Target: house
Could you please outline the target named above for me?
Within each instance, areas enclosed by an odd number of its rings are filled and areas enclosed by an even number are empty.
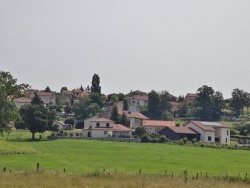
[[[180,102],[176,102],[172,101],[170,102],[171,106],[171,111],[174,111],[172,112],[177,111],[179,110]]]
[[[193,104],[195,100],[198,96],[196,93],[187,93],[186,97],[185,95],[185,100],[187,104]]]
[[[114,137],[115,138],[130,138],[131,136],[132,130],[120,124],[116,124],[111,120],[104,118],[100,118],[90,121],[92,122],[88,125],[84,125],[84,135],[85,137],[102,138]]]
[[[24,93],[28,98],[33,99],[35,97],[35,93],[39,92],[39,90],[33,89],[28,89],[24,91]]]
[[[17,98],[12,101],[17,105],[18,109],[19,108],[24,105],[32,104],[31,103],[31,99],[26,97],[22,97],[24,98]]]
[[[135,112],[127,111],[120,110],[118,111],[119,115],[122,115],[124,112],[125,114],[128,118],[130,121],[130,128],[134,129],[135,128],[142,125],[143,120],[147,120],[150,119],[139,112]]]
[[[148,104],[148,96],[144,95],[135,95],[132,97],[127,97],[127,100],[128,98],[130,104],[142,106],[147,106]]]
[[[183,126],[189,128],[190,128],[199,133],[200,133],[200,141],[202,141],[206,143],[212,143],[217,142],[221,144],[230,144],[230,127],[224,124],[216,122],[212,122],[194,121],[190,121]]]
[[[186,127],[169,126],[161,130],[160,135],[164,135],[171,140],[177,140],[181,139],[186,138],[189,140],[196,139],[198,142],[200,139],[200,133],[197,132],[190,128]]]
[[[131,104],[129,104],[128,107],[128,111],[135,112],[140,112],[140,110],[138,106]],[[113,105],[116,105],[118,109],[118,111],[122,111],[123,109],[123,101],[118,101],[120,102],[117,102]]]
[[[36,93],[43,102],[45,104],[55,104],[56,98],[55,94],[52,92],[48,92],[38,91],[40,92],[36,92]]]
[[[175,126],[175,121],[170,121],[154,120],[143,120],[142,126],[147,130],[147,132],[151,133],[155,133],[159,134],[162,129],[166,127],[170,127]]]

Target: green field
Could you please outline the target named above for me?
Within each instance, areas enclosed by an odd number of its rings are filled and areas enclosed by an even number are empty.
[[[218,176],[220,173],[234,175],[250,173],[250,165],[249,161],[250,155],[250,151],[207,148],[201,147],[164,144],[142,143],[132,143],[90,140],[67,139],[40,141],[20,140],[22,141],[0,139],[0,168],[6,166],[8,170],[16,171],[19,170],[29,170],[36,169],[36,163],[40,163],[41,169],[47,169],[61,171],[65,168],[67,172],[82,173],[94,172],[96,169],[102,171],[103,167],[107,171],[114,172],[116,168],[117,171],[132,174],[138,173],[138,169],[142,169],[142,173],[149,174],[164,174],[165,170],[169,173],[180,174],[183,170],[187,169],[190,175],[202,172],[211,175]]]

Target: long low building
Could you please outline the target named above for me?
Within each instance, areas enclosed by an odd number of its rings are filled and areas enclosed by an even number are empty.
[[[147,132],[151,133],[155,133],[159,134],[164,128],[169,127],[174,127],[175,125],[175,121],[171,121],[155,120],[143,120],[142,125],[146,130]]]

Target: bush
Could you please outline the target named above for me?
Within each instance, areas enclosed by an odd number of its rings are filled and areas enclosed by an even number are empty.
[[[183,138],[183,143],[186,144],[188,140],[186,139],[188,138]]]
[[[197,139],[195,138],[194,139],[193,137],[192,142],[194,145],[197,141]]]
[[[152,143],[157,143],[159,140],[156,138],[151,138],[150,141]]]
[[[151,140],[149,135],[145,134],[143,134],[141,138],[141,142],[144,143],[150,142],[150,140]]]
[[[165,135],[161,135],[159,139],[159,143],[162,143],[166,142],[167,139]]]

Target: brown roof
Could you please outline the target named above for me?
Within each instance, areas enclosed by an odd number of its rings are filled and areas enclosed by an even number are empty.
[[[62,93],[65,94],[69,95],[73,95],[73,91],[67,90],[62,90]]]
[[[29,91],[38,92],[40,90],[34,89],[28,89],[24,91]]]
[[[185,126],[189,123],[191,122],[205,131],[215,131],[215,130],[212,126],[208,126],[203,124],[199,121],[192,121],[188,122],[188,123],[183,126]]]
[[[130,131],[132,130],[120,124],[114,124],[114,127],[94,127],[90,126],[87,128],[82,129],[85,130],[99,130],[114,131],[121,131],[119,132],[123,131],[127,131],[125,132]]]
[[[122,115],[123,113],[124,112],[126,116],[130,118],[145,119],[150,119],[139,112],[135,112],[127,111],[120,110],[118,111],[119,115]]]
[[[146,126],[151,126],[164,127],[175,126],[175,121],[169,121],[155,120],[143,120],[143,124],[141,125]]]
[[[19,103],[31,103],[31,99],[29,98],[23,97],[25,98],[18,98],[14,99],[14,102]]]
[[[51,96],[53,94],[50,92],[43,92],[41,91],[36,93],[38,94],[36,95],[41,96]]]
[[[146,100],[147,101],[148,100],[148,96],[140,95],[134,95],[133,97],[139,100]]]
[[[92,122],[114,122],[112,120],[104,118],[100,118],[98,119],[90,121]]]
[[[74,93],[79,92],[77,93],[83,92],[79,89],[74,89],[73,91]]]
[[[168,128],[175,132],[175,133],[190,134],[200,134],[196,132],[190,129],[191,128],[183,127],[169,126]]]

